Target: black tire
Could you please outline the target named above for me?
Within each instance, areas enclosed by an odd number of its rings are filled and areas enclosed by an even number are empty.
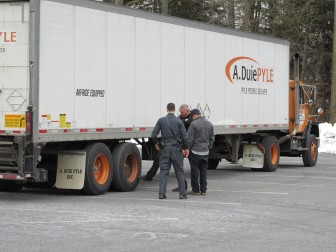
[[[113,176],[113,161],[111,152],[107,146],[103,143],[93,143],[86,146],[85,150],[86,152],[86,169],[85,173],[84,186],[82,190],[85,194],[92,195],[100,195],[105,193],[110,187]]]
[[[220,159],[208,159],[208,170],[215,170],[217,168],[220,161]]]
[[[312,134],[309,135],[308,144],[308,150],[303,152],[302,155],[304,166],[308,167],[312,167],[316,165],[317,160],[318,156],[318,144],[316,136]]]
[[[273,172],[277,170],[279,162],[280,154],[280,148],[277,139],[273,136],[266,136],[262,138],[261,144],[264,148],[265,149],[264,158],[264,165],[262,170],[268,172]]]
[[[15,181],[0,180],[0,191],[9,192],[17,192],[21,190],[24,185],[25,184],[19,183],[18,183]]]
[[[114,171],[112,183],[112,189],[119,191],[125,192],[132,191],[136,188],[140,180],[141,172],[141,159],[139,151],[135,144],[131,143],[121,143],[117,145],[113,151],[113,161]]]

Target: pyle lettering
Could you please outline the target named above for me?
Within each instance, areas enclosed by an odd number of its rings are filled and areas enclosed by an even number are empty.
[[[10,32],[4,31],[0,31],[0,43],[10,43],[17,42],[17,39],[16,32]]]

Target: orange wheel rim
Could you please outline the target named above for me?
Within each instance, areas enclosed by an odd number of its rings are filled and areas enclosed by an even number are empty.
[[[131,154],[126,157],[124,165],[124,175],[128,182],[132,182],[136,180],[137,176],[138,176],[139,166],[138,159],[137,161],[136,155],[132,154]]]
[[[311,156],[313,160],[316,160],[317,158],[317,145],[315,141],[313,141],[311,145]]]
[[[271,164],[274,165],[277,163],[278,159],[278,155],[279,155],[277,146],[276,144],[272,144],[270,150],[270,154]]]
[[[107,157],[103,154],[99,154],[96,159],[94,163],[94,176],[97,183],[102,185],[102,184],[106,183],[107,180],[109,175],[109,163]]]

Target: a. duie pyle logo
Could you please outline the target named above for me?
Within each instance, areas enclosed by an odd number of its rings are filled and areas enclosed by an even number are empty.
[[[17,35],[16,31],[1,31],[0,29],[0,43],[16,43],[17,41]]]
[[[225,71],[227,77],[230,82],[233,83],[236,81],[259,82],[268,83],[273,83],[273,79],[274,73],[273,68],[261,67],[258,61],[252,58],[244,56],[240,56],[232,59],[227,63]],[[236,64],[241,60],[242,64]]]

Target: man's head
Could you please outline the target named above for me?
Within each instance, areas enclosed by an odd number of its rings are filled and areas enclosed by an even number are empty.
[[[167,106],[167,112],[170,113],[174,113],[175,111],[175,104],[173,103],[168,103]]]
[[[193,119],[194,120],[200,117],[201,115],[201,113],[199,109],[193,109],[190,114],[192,115]]]
[[[185,117],[189,116],[190,112],[189,106],[186,104],[182,104],[179,108],[179,110],[181,117]]]

